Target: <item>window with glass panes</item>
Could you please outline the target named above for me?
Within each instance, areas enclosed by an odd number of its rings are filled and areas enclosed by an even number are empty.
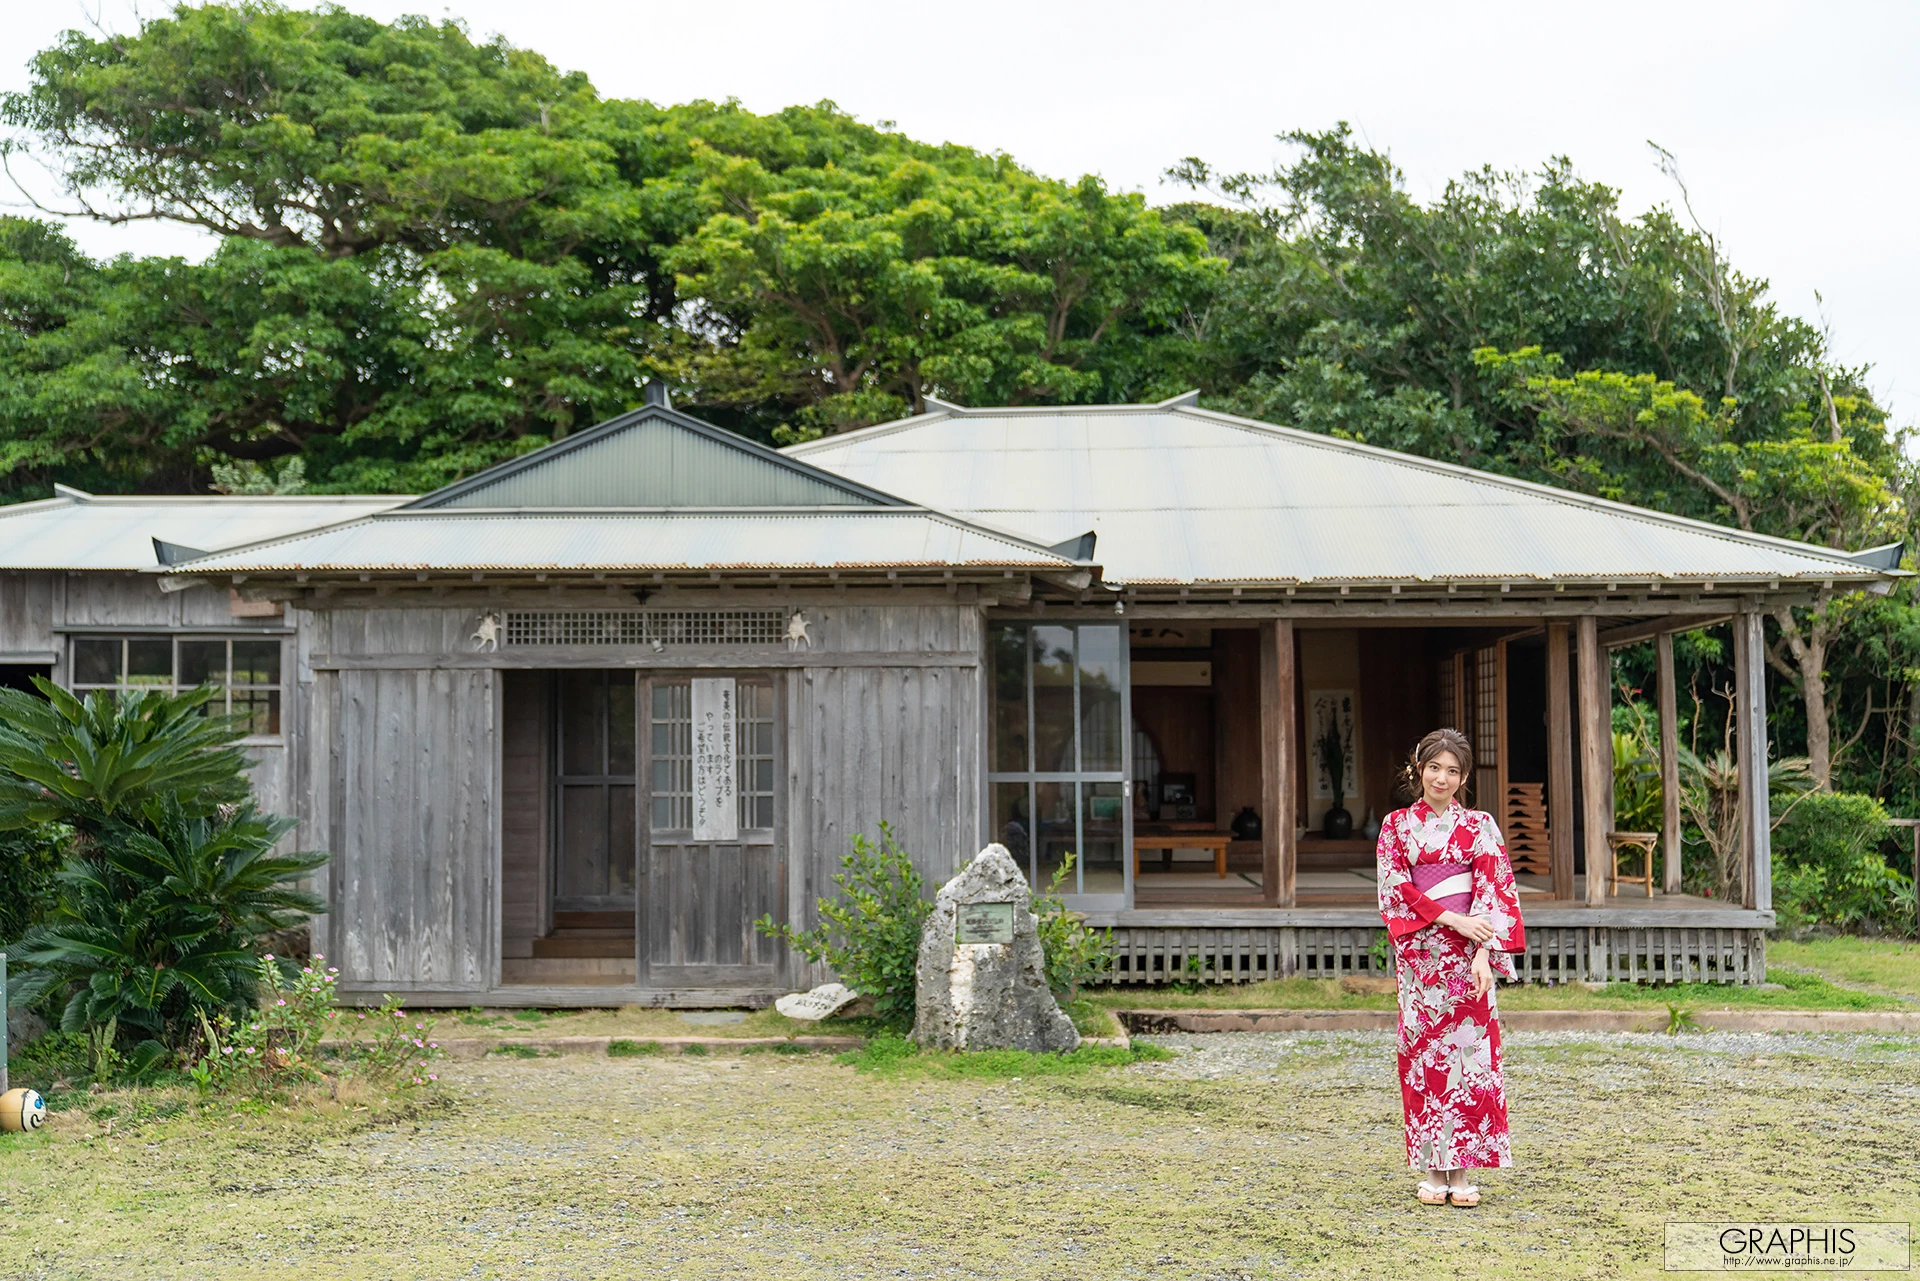
[[[74,636],[71,641],[71,687],[77,694],[97,690],[113,693],[138,690],[175,692],[211,683],[220,691],[208,708],[245,716],[247,733],[256,736],[276,736],[281,733],[282,641],[276,637],[127,635],[123,636]]]
[[[1130,899],[1132,882],[1127,782],[1128,752],[1127,629],[1115,624],[994,624],[989,632],[991,699],[988,762],[990,830],[986,838],[1004,844],[1037,888],[1045,889],[1070,861],[1058,889],[1087,905],[1123,906]]]
[[[692,724],[691,685],[687,682],[656,679],[652,684],[649,735],[649,757],[651,765],[650,826],[656,832],[680,831],[692,828]],[[774,735],[773,690],[771,685],[743,680],[738,683],[736,703],[736,782],[740,830],[770,831],[774,822]]]

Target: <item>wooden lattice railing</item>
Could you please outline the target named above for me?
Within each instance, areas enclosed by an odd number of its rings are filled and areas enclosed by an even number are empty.
[[[1182,982],[1241,983],[1291,977],[1335,978],[1384,972],[1373,950],[1384,929],[1358,927],[1156,927],[1114,926],[1116,962],[1110,981],[1120,985],[1155,985]],[[1677,982],[1762,983],[1765,976],[1765,929],[1688,927],[1549,926],[1528,929],[1528,950],[1515,959],[1520,979],[1535,982]]]

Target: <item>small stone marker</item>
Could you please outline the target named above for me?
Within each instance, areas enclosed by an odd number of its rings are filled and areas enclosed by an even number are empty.
[[[845,985],[835,982],[817,987],[807,992],[788,995],[775,1000],[775,1010],[788,1018],[810,1021],[818,1021],[831,1016],[858,999],[858,993]]]
[[[1080,1045],[1079,1035],[1055,1001],[1046,980],[1043,954],[1027,881],[1004,845],[990,844],[940,890],[923,930],[917,962],[917,1013],[913,1039],[923,1047],[972,1050],[1013,1048],[1041,1052],[1074,1050]]]

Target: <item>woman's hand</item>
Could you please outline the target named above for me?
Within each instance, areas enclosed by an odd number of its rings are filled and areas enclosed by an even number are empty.
[[[1493,988],[1494,982],[1489,953],[1485,948],[1480,948],[1475,951],[1471,964],[1471,971],[1474,980],[1473,997],[1477,999],[1485,995]]]
[[[1492,942],[1496,935],[1495,927],[1484,917],[1466,915],[1451,911],[1443,911],[1435,922],[1448,927],[1477,943],[1484,944]]]

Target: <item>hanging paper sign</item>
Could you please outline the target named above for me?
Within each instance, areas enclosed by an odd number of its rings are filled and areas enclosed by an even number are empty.
[[[692,747],[692,834],[695,841],[731,842],[739,838],[736,769],[736,681],[732,678],[696,678],[691,681]]]

